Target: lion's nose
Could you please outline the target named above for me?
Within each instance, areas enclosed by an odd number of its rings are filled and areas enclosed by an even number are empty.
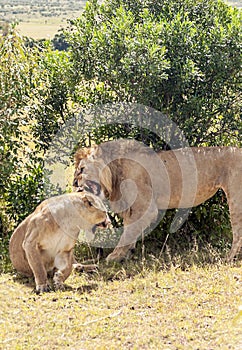
[[[73,183],[73,187],[78,187],[78,179],[74,179]]]

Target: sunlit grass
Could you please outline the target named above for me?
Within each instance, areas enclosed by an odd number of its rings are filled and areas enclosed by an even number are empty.
[[[47,345],[49,349],[61,349],[65,348],[76,349],[201,349],[241,349],[242,341],[241,329],[242,325],[240,311],[242,290],[241,267],[239,263],[233,265],[227,265],[221,262],[215,265],[208,264],[201,267],[192,264],[186,269],[181,268],[174,260],[168,269],[161,266],[160,262],[154,258],[153,262],[143,259],[143,261],[131,261],[124,264],[108,265],[101,263],[99,272],[91,275],[73,273],[67,280],[67,290],[63,292],[53,292],[38,296],[33,293],[34,283],[26,279],[21,279],[13,274],[3,274],[0,278],[1,291],[0,295],[1,309],[0,337],[1,341],[0,349],[40,349]]]

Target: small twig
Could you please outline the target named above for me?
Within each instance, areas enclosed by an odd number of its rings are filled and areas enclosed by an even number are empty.
[[[81,326],[85,326],[101,321],[106,319],[115,317],[119,316],[122,312],[122,310],[119,310],[119,311],[110,315],[106,316],[96,319],[95,319],[91,321],[86,322],[82,324],[81,325]]]
[[[163,253],[164,250],[168,239],[169,237],[169,232],[166,237],[161,250],[159,254],[159,259]]]

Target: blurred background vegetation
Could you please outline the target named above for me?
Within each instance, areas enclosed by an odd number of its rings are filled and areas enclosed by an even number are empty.
[[[44,176],[44,158],[56,133],[79,112],[98,105],[124,102],[139,103],[164,113],[182,129],[191,146],[204,146],[227,145],[242,147],[241,89],[241,11],[218,0],[107,0],[101,3],[95,0],[90,0],[79,17],[69,21],[69,25],[51,40],[38,40],[21,36],[14,25],[1,23],[0,50],[0,244],[1,269],[6,269],[8,258],[8,240],[15,226],[34,209],[39,202],[53,193],[53,189]],[[231,236],[227,204],[223,193],[219,192],[215,197],[203,205],[193,209],[189,219],[177,233],[168,238],[175,249],[195,240],[202,243],[206,240],[219,247],[223,253]],[[104,126],[95,118],[92,133],[80,135],[82,147],[91,141],[99,143],[112,137],[140,137],[140,130],[131,128]],[[148,241],[156,241],[156,247],[163,247],[173,214],[171,210]],[[162,141],[152,138],[153,147]]]

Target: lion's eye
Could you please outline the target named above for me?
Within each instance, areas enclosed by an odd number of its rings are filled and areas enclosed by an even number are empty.
[[[79,186],[78,183],[78,179],[74,179],[73,181],[73,185],[74,187],[78,187]]]
[[[81,175],[83,173],[84,169],[84,167],[83,167],[77,170],[77,176]]]

